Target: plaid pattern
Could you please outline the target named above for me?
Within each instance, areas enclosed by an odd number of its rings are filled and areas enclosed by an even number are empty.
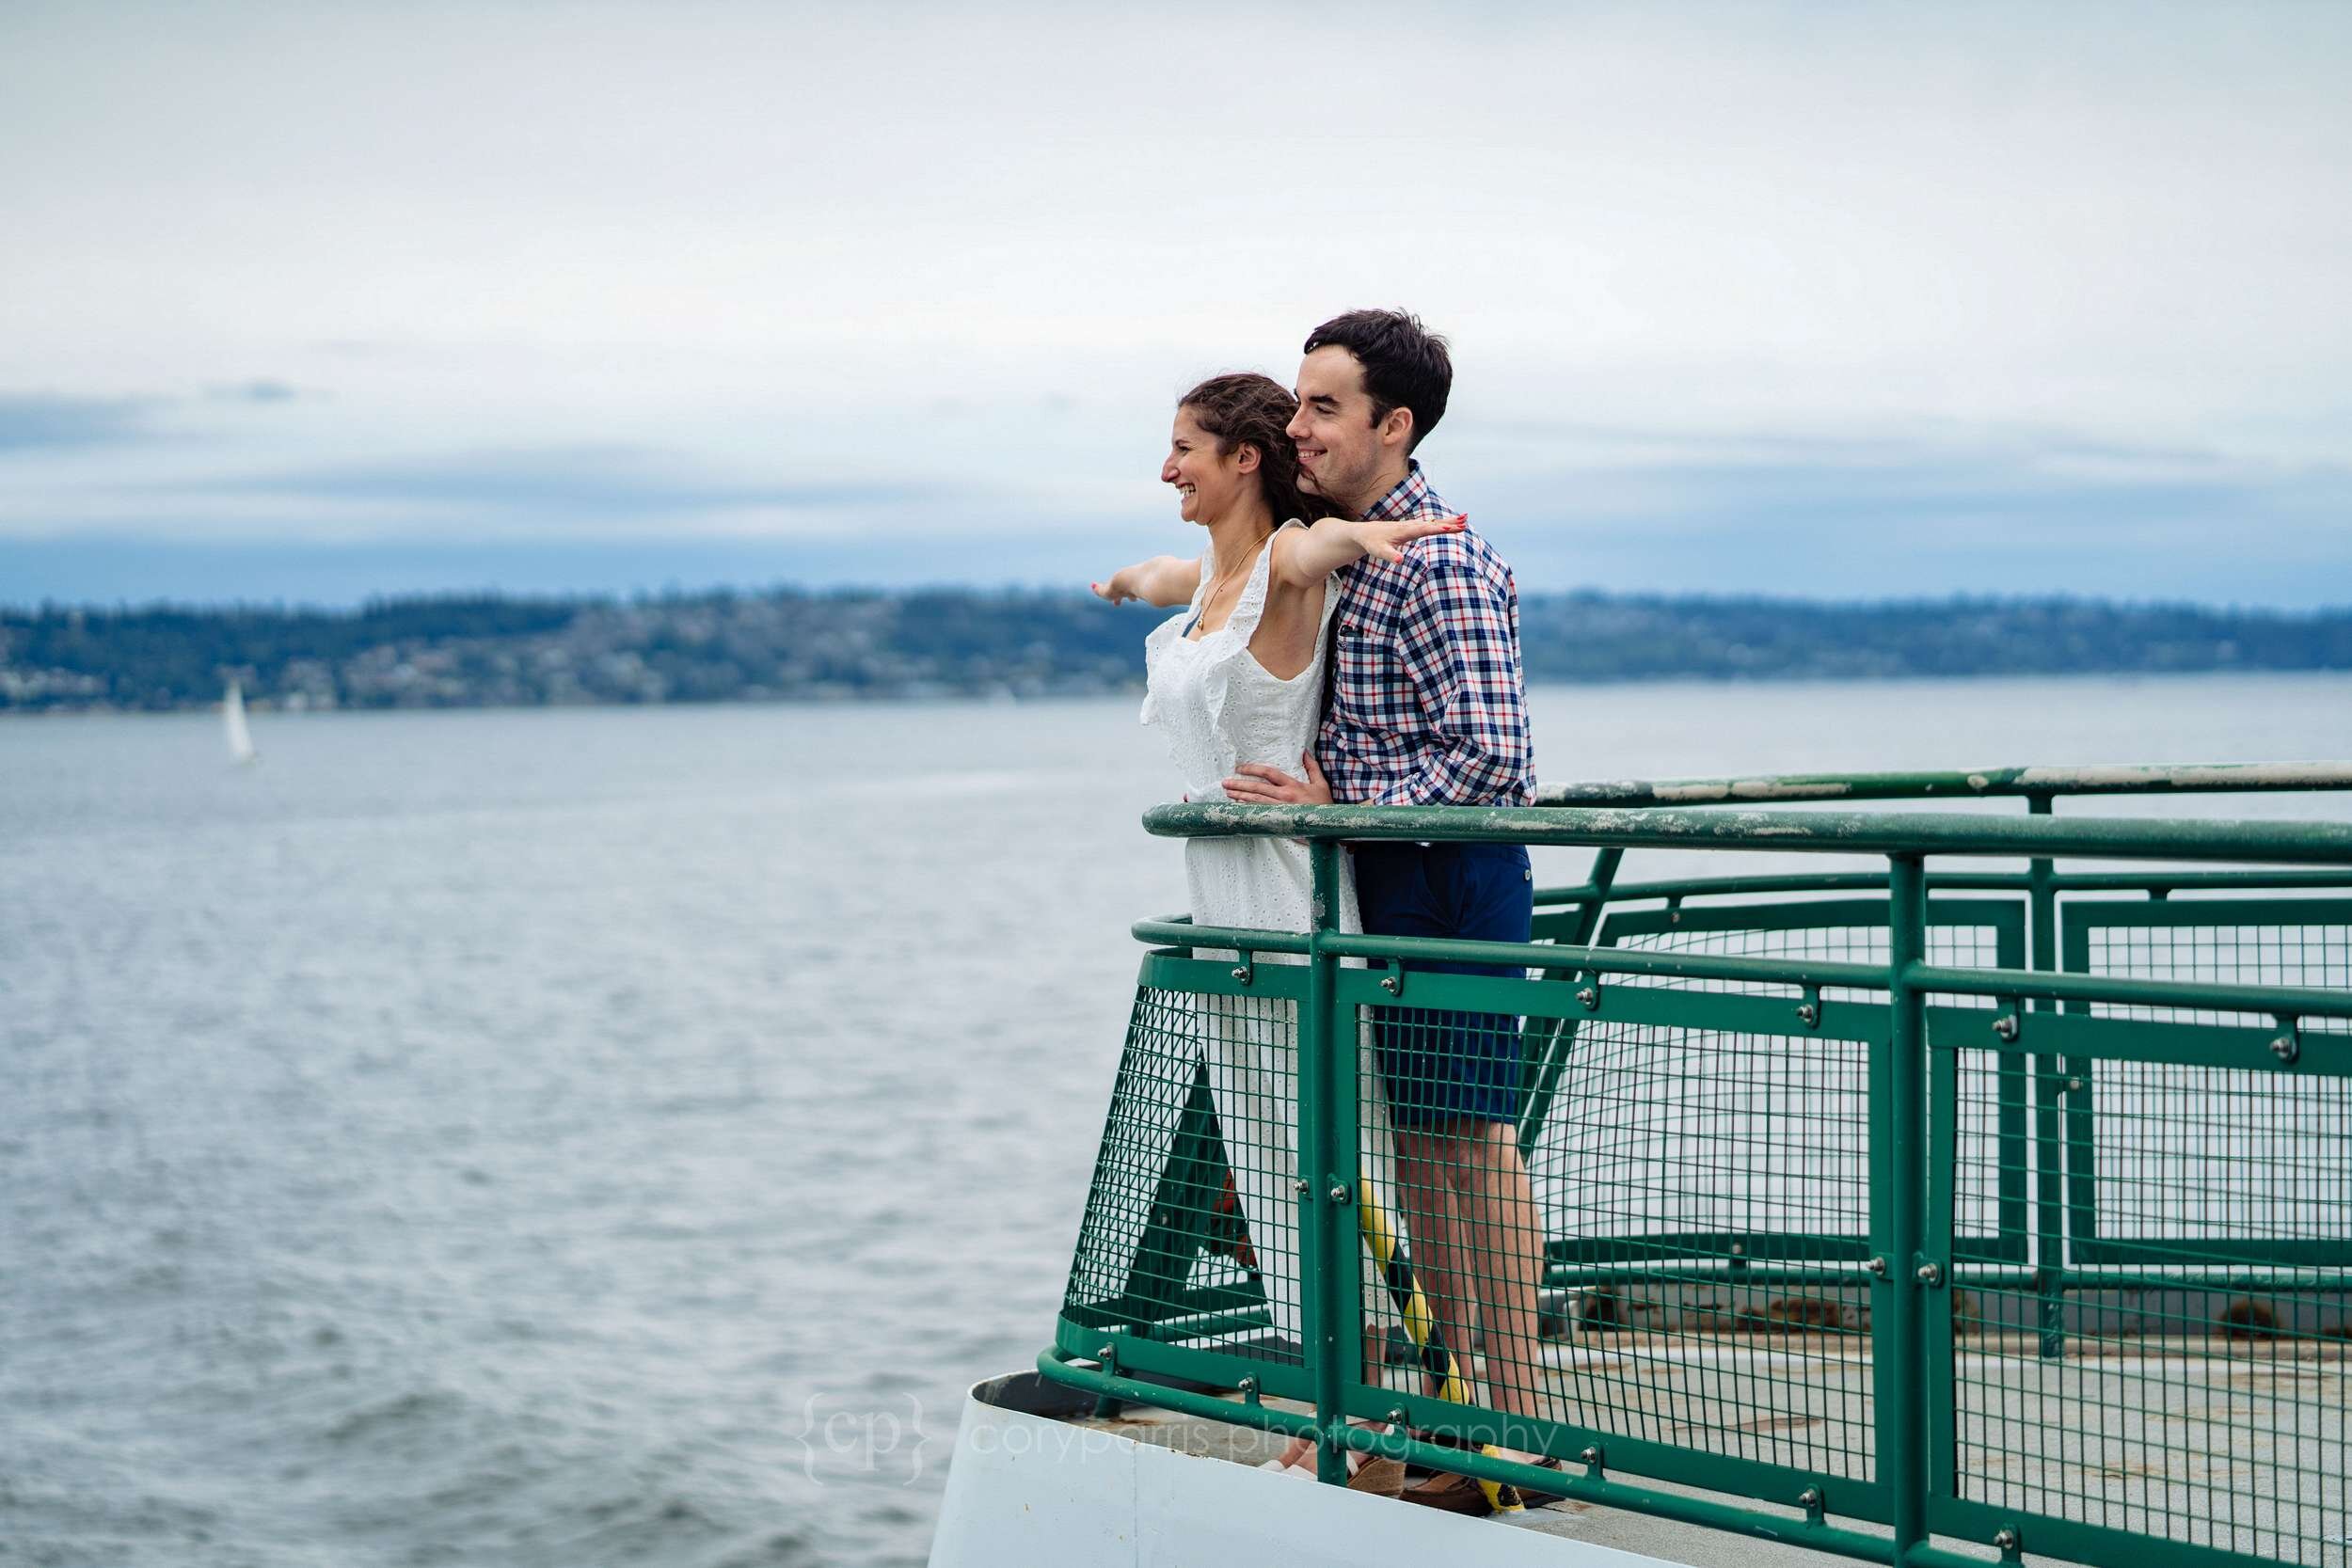
[[[1362,560],[1342,573],[1329,700],[1316,752],[1337,800],[1368,804],[1529,804],[1534,783],[1519,646],[1517,589],[1510,569],[1481,537],[1467,531],[1421,539],[1407,547],[1401,563]],[[1372,519],[1453,515],[1414,461],[1407,476],[1365,513]]]

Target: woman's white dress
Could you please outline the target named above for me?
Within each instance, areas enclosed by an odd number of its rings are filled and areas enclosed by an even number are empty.
[[[1203,551],[1200,584],[1190,606],[1157,627],[1146,641],[1148,689],[1141,718],[1164,736],[1189,800],[1224,800],[1222,784],[1244,762],[1269,764],[1296,778],[1321,719],[1328,626],[1339,594],[1327,586],[1313,658],[1287,681],[1270,674],[1248,649],[1267,601],[1272,542],[1257,557],[1229,620],[1197,640],[1187,639],[1218,572],[1213,550]],[[1296,1022],[1293,1004],[1279,999],[1194,997],[1194,1034],[1207,1066],[1223,1139],[1278,1335],[1300,1343],[1295,1118]],[[1313,924],[1310,853],[1304,844],[1282,838],[1187,839],[1184,846],[1191,916],[1198,926],[1305,931]],[[1364,1169],[1375,1200],[1388,1206],[1392,1148],[1367,1030],[1359,1030],[1359,1099]],[[1342,856],[1340,929],[1361,930],[1353,880]],[[1382,1317],[1380,1286],[1367,1255],[1362,1301],[1367,1314]],[[1302,962],[1296,956],[1263,954],[1258,963]]]

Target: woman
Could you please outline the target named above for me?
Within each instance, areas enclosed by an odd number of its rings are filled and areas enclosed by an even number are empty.
[[[1200,558],[1162,557],[1123,568],[1092,588],[1104,599],[1187,607],[1149,635],[1143,721],[1162,731],[1191,800],[1220,800],[1244,763],[1302,768],[1310,784],[1324,782],[1310,749],[1321,717],[1327,627],[1339,594],[1327,582],[1333,571],[1366,556],[1393,561],[1411,540],[1462,528],[1460,518],[1368,522],[1333,517],[1300,490],[1295,449],[1285,431],[1296,405],[1290,393],[1264,375],[1229,373],[1200,384],[1180,402],[1161,478],[1179,492],[1181,516],[1207,531]],[[1295,1217],[1295,1022],[1289,1003],[1255,998],[1201,998],[1192,1021],[1277,1336],[1302,1343]],[[1312,927],[1312,879],[1306,846],[1285,838],[1241,837],[1185,841],[1191,915],[1199,926],[1303,931]],[[1361,1073],[1367,1199],[1387,1206],[1388,1196],[1369,1174],[1388,1163],[1391,1143],[1368,1047]],[[1385,1460],[1358,1473],[1356,1483],[1393,1492],[1403,1470]],[[1342,871],[1340,927],[1360,930],[1352,883]],[[1302,1444],[1270,1466],[1310,1475]],[[1365,1304],[1380,1300],[1380,1282],[1366,1271]],[[1299,960],[1259,954],[1259,962]]]
[[[1185,800],[1219,800],[1243,762],[1302,768],[1310,784],[1323,784],[1310,747],[1320,717],[1328,622],[1339,595],[1327,590],[1329,574],[1367,555],[1392,562],[1411,540],[1463,529],[1462,518],[1359,521],[1325,516],[1328,505],[1301,492],[1295,453],[1284,428],[1295,404],[1290,393],[1266,376],[1244,373],[1216,376],[1189,391],[1179,405],[1161,478],[1179,491],[1181,516],[1207,531],[1206,548],[1196,558],[1161,557],[1122,568],[1092,590],[1104,599],[1188,608],[1155,629],[1146,642],[1148,684],[1142,720],[1162,731],[1185,781]],[[1282,839],[1239,838],[1187,840],[1187,877],[1195,919],[1203,924],[1306,931],[1311,924],[1311,886],[1305,846]],[[1355,919],[1353,887],[1344,887],[1345,921]]]

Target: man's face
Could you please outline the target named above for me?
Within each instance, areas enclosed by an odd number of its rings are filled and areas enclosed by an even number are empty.
[[[1286,431],[1296,446],[1304,487],[1359,515],[1380,496],[1380,479],[1400,442],[1384,440],[1382,428],[1373,423],[1374,404],[1364,387],[1360,362],[1345,348],[1327,344],[1305,356],[1295,388],[1299,405]]]

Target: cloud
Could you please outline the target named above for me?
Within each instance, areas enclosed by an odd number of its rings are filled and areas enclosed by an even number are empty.
[[[38,393],[0,394],[0,453],[63,451],[158,442],[167,439],[158,423],[173,412],[195,406],[196,399],[155,393],[116,397],[72,396]],[[276,405],[309,400],[317,395],[280,380],[258,379],[206,388],[203,403]]]
[[[1520,424],[1477,433],[1449,469],[1466,471],[1521,509],[1589,519],[1699,517],[1715,514],[1759,515],[1798,514],[1821,522],[1968,517],[1995,522],[2010,515],[2037,519],[2076,505],[2094,521],[2128,512],[2153,518],[2352,502],[2352,467],[2249,460],[2186,445],[2122,443],[2058,430],[1950,430],[1835,436],[1750,431],[1713,435],[1607,426]]]
[[[1605,464],[1856,470],[1911,467],[1925,464],[1967,467],[2038,465],[2125,474],[2214,473],[2240,461],[2213,447],[2162,442],[2131,442],[2053,426],[1896,420],[1888,429],[1827,432],[1795,429],[1644,426],[1572,420],[1472,419],[1471,429],[1448,428],[1448,437],[1472,449],[1592,453]]]
[[[538,517],[550,523],[626,520],[756,510],[856,509],[917,502],[932,493],[921,485],[819,482],[744,483],[719,481],[681,455],[628,446],[581,444],[458,453],[391,462],[325,467],[277,473],[227,478],[170,488],[213,494],[417,506],[434,512],[496,513],[507,518]]]
[[[150,419],[158,406],[158,400],[135,398],[99,399],[0,393],[0,452],[50,451],[127,444],[151,439]]]
[[[207,398],[216,402],[276,404],[303,401],[316,395],[282,380],[262,378],[243,382],[215,386],[207,389]]]
[[[1523,592],[1590,586],[1618,591],[1849,596],[2068,592],[2303,605],[2344,602],[2352,569],[2352,471],[2340,467],[2232,462],[2194,449],[2090,443],[2060,433],[2016,433],[1995,439],[1892,437],[1851,442],[1787,441],[1746,433],[1715,445],[1682,436],[1651,444],[1635,432],[1613,431],[1598,456],[1540,469],[1465,463],[1437,473],[1448,499],[1466,506],[1516,566]]]

